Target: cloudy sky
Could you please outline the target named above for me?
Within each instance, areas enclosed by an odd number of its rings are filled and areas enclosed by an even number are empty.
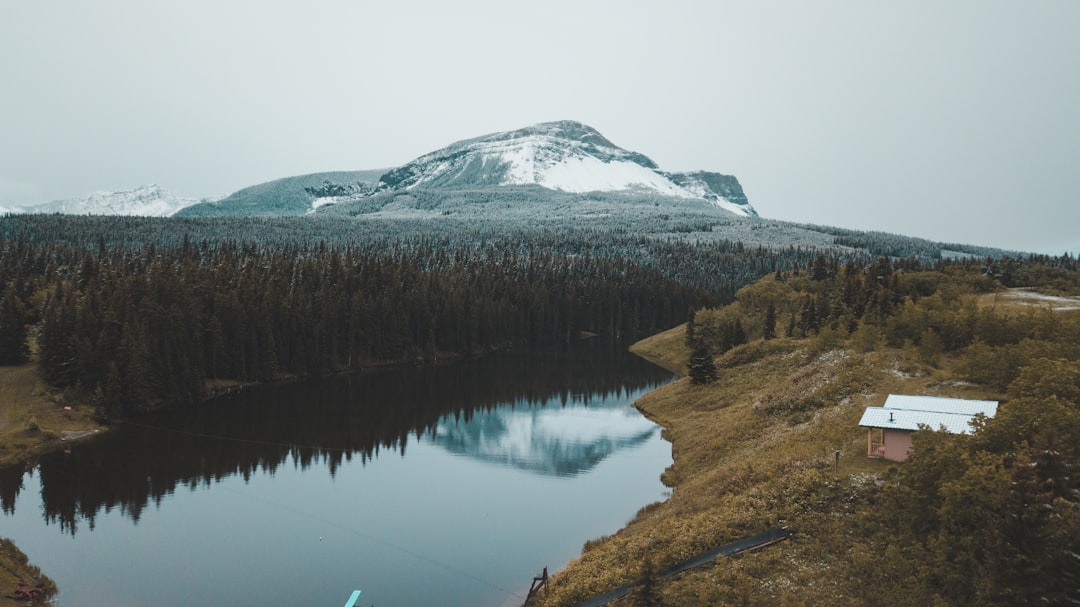
[[[318,171],[391,167],[460,139],[551,120],[575,119],[593,126],[619,146],[647,154],[666,170],[711,170],[737,175],[753,205],[766,217],[1041,252],[1080,251],[1080,34],[1080,2],[1072,0],[769,1],[504,0],[420,1],[315,0],[307,1],[0,0],[0,204],[32,203],[154,183],[191,198],[225,193],[275,178]]]

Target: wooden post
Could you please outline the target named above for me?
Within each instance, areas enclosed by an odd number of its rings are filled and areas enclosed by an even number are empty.
[[[533,578],[533,581],[527,596],[525,603],[527,604],[535,594],[543,586],[546,595],[548,593],[547,584],[549,579],[548,568],[545,566],[542,571],[542,574]]]
[[[840,450],[836,449],[838,450],[835,450],[835,473],[839,473],[840,454]]]

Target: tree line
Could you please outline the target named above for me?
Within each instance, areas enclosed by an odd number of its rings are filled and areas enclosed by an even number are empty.
[[[326,374],[388,362],[402,362],[481,353],[510,345],[565,343],[586,332],[618,337],[656,331],[681,322],[689,305],[708,301],[708,294],[624,259],[586,255],[520,254],[491,247],[451,251],[431,246],[387,247],[380,251],[298,244],[282,247],[238,242],[215,245],[145,246],[138,250],[103,247],[92,250],[61,244],[37,244],[21,238],[1,245],[0,337],[8,363],[27,359],[30,340],[36,343],[41,372],[46,381],[96,405],[104,417],[122,417],[174,402],[189,402],[203,397],[208,379],[258,381]]]
[[[264,381],[275,378],[324,374],[373,364],[475,354],[510,344],[567,342],[583,331],[617,338],[655,332],[685,321],[688,310],[730,302],[741,287],[769,273],[813,275],[824,258],[832,269],[841,262],[866,260],[863,252],[847,250],[824,257],[820,250],[795,246],[764,246],[707,237],[713,225],[682,217],[635,226],[623,221],[518,223],[347,219],[338,217],[201,219],[191,218],[76,217],[55,215],[0,217],[0,365],[28,360],[34,344],[45,379],[77,398],[93,401],[106,417],[125,416],[170,402],[187,402],[203,397],[208,380]],[[816,321],[807,313],[800,316],[799,330],[809,330]]]

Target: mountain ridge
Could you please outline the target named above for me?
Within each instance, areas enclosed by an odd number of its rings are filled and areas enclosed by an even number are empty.
[[[155,184],[118,192],[96,192],[85,196],[39,204],[0,208],[0,213],[45,213],[201,217],[306,215],[338,207],[333,213],[351,215],[379,213],[385,216],[428,217],[457,213],[531,213],[546,217],[611,215],[636,210],[654,209],[752,218],[758,216],[735,176],[706,171],[665,172],[645,154],[620,148],[591,126],[565,119],[465,139],[420,156],[403,165],[387,169],[323,172],[287,177],[249,186],[222,197],[197,199],[178,196]],[[508,203],[481,207],[472,203],[478,197]],[[423,209],[416,206],[417,197],[425,199]]]
[[[464,188],[537,185],[555,191],[582,194],[593,192],[625,192],[664,197],[706,200],[727,211],[746,217],[757,217],[735,177],[712,172],[670,173],[661,171],[656,163],[643,154],[618,147],[590,126],[574,121],[557,121],[537,124],[512,131],[500,132],[460,141],[425,155],[388,172],[380,178],[376,192],[407,190],[420,187],[459,189]]]
[[[129,190],[92,192],[83,196],[55,200],[39,204],[17,205],[10,207],[0,207],[0,214],[9,213],[19,214],[24,213],[49,214],[53,213],[87,215],[128,215],[158,217],[173,216],[178,210],[215,199],[211,198],[198,199],[180,196],[156,184],[147,184]]]

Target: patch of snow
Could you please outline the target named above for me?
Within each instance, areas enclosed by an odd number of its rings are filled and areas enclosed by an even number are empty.
[[[684,198],[698,198],[691,192],[678,186],[650,169],[629,161],[615,161],[606,163],[594,157],[588,156],[567,158],[536,175],[536,183],[557,190],[576,193],[582,193],[592,191],[612,191],[642,189],[652,190],[662,195]]]
[[[1080,296],[1067,297],[1061,296],[1053,296],[1026,290],[1011,290],[1006,293],[1006,298],[1021,304],[1032,305],[1046,305],[1056,311],[1061,311],[1080,310]]]
[[[151,184],[130,190],[114,192],[99,191],[77,198],[58,200],[39,204],[14,207],[6,210],[13,213],[53,213],[87,215],[117,215],[162,217],[171,216],[181,209],[203,201],[198,199],[180,197],[157,185]]]
[[[723,198],[719,198],[713,202],[716,206],[740,216],[745,217],[750,217],[755,216],[748,210],[747,205],[743,205],[732,203]]]
[[[310,214],[314,213],[318,208],[323,206],[338,203],[342,197],[332,196],[315,198],[311,201],[311,209],[306,213]]]
[[[581,142],[561,138],[545,133],[508,139],[476,140],[469,142],[464,148],[480,156],[482,166],[501,166],[505,168],[500,185],[539,185],[555,190],[574,193],[601,191],[648,190],[661,195],[682,198],[703,198],[705,191],[696,192],[680,186],[658,172],[632,160],[631,154],[619,148],[602,146],[586,146]],[[450,172],[462,176],[468,166],[460,160],[461,156],[448,153],[449,148],[419,158],[416,162],[424,167],[422,176],[412,187],[430,182]],[[741,209],[739,215],[746,215]]]

